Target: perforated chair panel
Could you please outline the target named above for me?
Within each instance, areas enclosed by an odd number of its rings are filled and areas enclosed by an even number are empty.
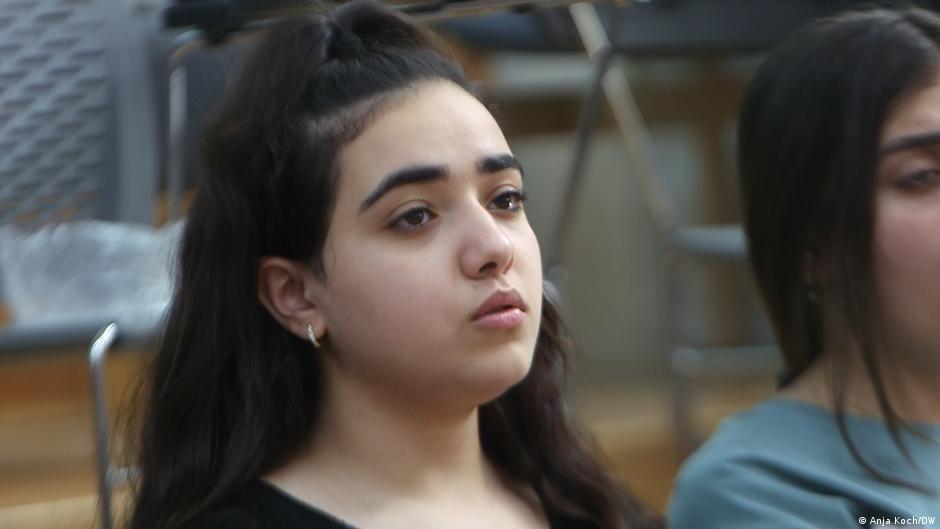
[[[1,0],[0,5],[0,223],[33,226],[48,222],[100,217],[100,197],[109,167],[107,152],[112,119],[109,92],[108,33],[103,0]]]

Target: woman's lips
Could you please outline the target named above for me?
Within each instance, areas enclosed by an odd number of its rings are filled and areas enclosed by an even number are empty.
[[[528,308],[521,296],[515,289],[494,291],[475,311],[471,319],[474,324],[484,328],[497,329],[506,329],[518,326],[524,321],[526,312]]]
[[[516,327],[522,324],[525,318],[525,313],[519,307],[507,307],[506,309],[488,313],[475,319],[473,323],[479,326],[492,329],[507,329]]]

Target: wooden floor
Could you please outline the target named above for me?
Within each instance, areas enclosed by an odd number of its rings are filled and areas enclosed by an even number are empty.
[[[93,459],[94,450],[89,375],[83,352],[76,351],[42,355],[38,358],[20,357],[0,359],[0,529],[89,529],[96,526],[97,481]],[[625,482],[643,499],[662,511],[681,459],[672,442],[667,388],[661,384],[622,384],[615,387],[583,387],[576,392],[578,406],[583,421],[597,437],[610,462],[611,471]],[[762,379],[743,384],[724,384],[702,388],[698,410],[703,428],[708,429],[722,416],[744,407],[770,392],[772,381]],[[108,364],[109,393],[112,409],[120,409],[123,399],[134,382],[139,363],[139,355],[125,353],[110,360]]]

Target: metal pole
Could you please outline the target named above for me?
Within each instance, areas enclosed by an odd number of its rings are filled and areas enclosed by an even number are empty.
[[[591,83],[579,115],[575,138],[575,148],[568,174],[565,189],[562,196],[562,204],[557,218],[548,261],[548,273],[555,285],[563,290],[564,272],[563,258],[571,225],[574,219],[582,184],[584,171],[591,137],[597,116],[602,103],[602,80],[614,57],[609,48],[598,51]]]
[[[653,144],[648,128],[643,119],[631,90],[625,71],[621,64],[612,63],[602,77],[603,89],[622,138],[628,159],[646,197],[654,223],[664,235],[669,233],[677,226],[675,207],[656,178],[655,165],[653,161]],[[593,59],[611,47],[611,43],[594,5],[588,2],[578,2],[570,6],[570,12],[589,57]]]
[[[112,501],[112,490],[109,470],[110,466],[107,391],[105,380],[105,361],[108,351],[118,337],[119,331],[117,323],[111,323],[101,329],[93,340],[89,350],[89,355],[92,383],[97,464],[99,479],[99,491],[102,529],[112,529],[113,524]]]

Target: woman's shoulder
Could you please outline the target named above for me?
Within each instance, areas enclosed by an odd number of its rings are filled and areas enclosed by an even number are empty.
[[[716,464],[773,459],[792,461],[815,457],[841,448],[842,441],[833,412],[812,404],[783,398],[769,398],[746,410],[724,419],[715,431],[688,462],[687,466],[712,466]]]
[[[809,528],[818,526],[813,513],[805,512],[804,524],[798,521],[801,515],[791,516],[788,512],[794,509],[786,503],[797,500],[812,478],[800,475],[811,467],[806,459],[816,456],[804,448],[807,442],[819,443],[819,439],[811,441],[806,437],[819,436],[819,425],[809,424],[818,421],[813,410],[804,408],[797,403],[769,398],[750,409],[723,420],[711,437],[682,465],[669,501],[668,516],[671,526],[677,529],[740,526],[756,527],[781,517],[792,518],[788,524],[776,524],[780,527]]]
[[[780,473],[779,466],[786,467],[789,463],[776,446],[781,439],[767,428],[776,428],[777,424],[767,421],[767,411],[759,406],[724,420],[710,438],[682,464],[669,501],[668,514],[670,526],[679,529],[693,528],[702,529],[736,526],[748,526],[768,517],[762,496],[773,498],[779,492],[772,490],[781,487],[776,482]]]
[[[871,512],[895,512],[895,504],[878,483],[873,483],[853,459],[841,436],[831,411],[807,403],[775,398],[760,403],[753,408],[725,420],[708,441],[683,464],[669,502],[668,515],[671,526],[676,529],[744,526],[793,528],[838,527]]]
[[[185,525],[183,529],[350,529],[349,525],[311,506],[305,504],[274,487],[260,480],[255,480],[218,506],[200,514]]]

